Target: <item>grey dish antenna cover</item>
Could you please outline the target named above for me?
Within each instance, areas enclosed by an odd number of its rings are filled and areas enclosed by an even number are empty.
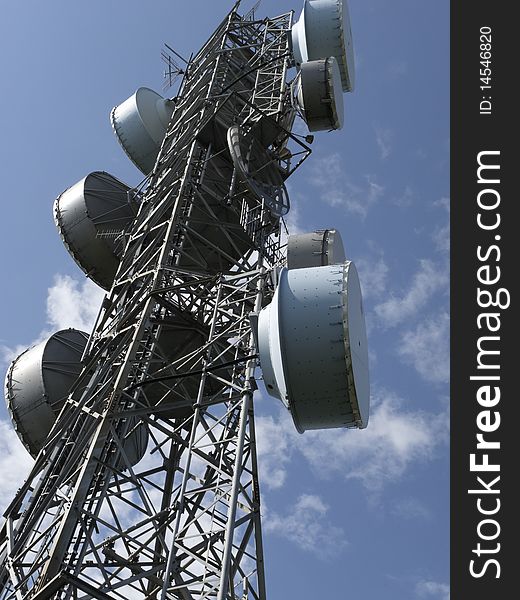
[[[258,330],[259,354],[266,387],[269,394],[282,400],[290,410],[297,430],[302,434],[305,430],[336,428],[366,428],[369,417],[369,388],[368,349],[360,284],[354,263],[348,261],[340,265],[281,270],[278,287],[271,303],[260,312]]]
[[[310,132],[318,131],[337,130],[342,129],[344,122],[344,104],[340,73],[337,62],[333,56],[328,58],[302,63],[300,74],[297,97],[305,121]]]
[[[168,127],[173,111],[173,102],[164,98],[153,90],[141,86],[131,97],[112,109],[110,116],[113,129],[123,149],[131,160],[143,174],[148,175],[153,169]]]
[[[83,369],[81,358],[88,339],[88,334],[74,329],[67,329],[56,332],[43,342],[26,350],[11,363],[5,379],[5,396],[8,409],[18,436],[32,457],[36,457],[42,448],[64,405],[70,390]],[[146,428],[137,418],[131,418],[126,425],[127,432],[121,440],[127,463],[133,466],[139,462],[144,455],[148,442],[148,433]]]
[[[85,274],[106,291],[111,288],[124,250],[123,232],[133,221],[137,212],[137,206],[129,194],[130,188],[106,172],[94,172],[63,192],[54,202],[54,218],[65,247]]]
[[[334,229],[315,230],[311,233],[293,234],[289,235],[287,246],[287,265],[288,269],[294,269],[312,267],[325,266],[335,264],[343,264],[346,259],[343,243],[340,233]]]
[[[234,166],[251,191],[259,200],[263,200],[270,211],[275,217],[281,217],[288,213],[290,206],[288,194],[277,162],[260,143],[256,137],[243,131],[239,126],[235,125],[228,128],[227,139],[229,149]]]
[[[306,62],[322,59],[334,56],[337,60],[341,76],[342,88],[345,92],[354,90],[355,76],[354,54],[349,12],[346,0],[305,0],[303,9],[299,19],[292,27],[292,41],[294,57],[298,66]]]
[[[23,352],[12,362],[6,375],[5,390],[7,406],[17,433],[22,442],[32,456],[35,457],[43,445],[65,401],[69,390],[81,371],[82,366],[80,360],[88,338],[86,333],[72,329],[57,331],[45,341]]]

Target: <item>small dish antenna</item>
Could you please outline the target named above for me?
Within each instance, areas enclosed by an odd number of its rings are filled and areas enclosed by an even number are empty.
[[[353,44],[348,6],[346,0],[305,0],[303,9],[299,19],[292,27],[292,36],[293,52],[297,65],[300,66],[306,62],[322,59],[332,56],[336,58],[340,71],[343,91],[353,91],[355,82],[355,72]]]
[[[343,264],[346,260],[345,252],[340,232],[334,229],[323,229],[309,233],[293,234],[289,235],[287,245],[287,265],[288,269],[293,269],[324,266],[335,264]]]
[[[112,109],[110,116],[113,129],[123,149],[130,159],[144,175],[148,175],[153,169],[168,127],[173,111],[173,102],[163,97],[151,89],[141,86],[131,97]]]
[[[43,446],[67,399],[70,390],[83,368],[81,358],[89,337],[87,333],[70,328],[55,333],[41,343],[22,352],[11,364],[6,376],[5,387],[6,403],[18,436],[32,457],[36,457]],[[130,466],[134,466],[143,458],[148,444],[149,434],[144,423],[135,417],[131,417],[127,435],[122,440],[122,445]]]
[[[32,457],[36,457],[42,447],[66,399],[68,391],[82,370],[81,357],[88,339],[88,334],[74,329],[65,329],[55,333],[41,343],[26,350],[13,360],[8,370],[5,381],[5,397],[7,406],[18,436]]]
[[[54,220],[67,250],[78,265],[90,279],[107,291],[111,289],[124,249],[123,235],[133,222],[137,213],[138,206],[131,196],[131,188],[108,173],[97,171],[92,173],[60,194],[54,203]]]
[[[344,123],[344,105],[341,76],[337,61],[333,56],[325,59],[315,60],[303,63],[301,67],[297,98],[309,131],[317,131],[338,130],[342,128]]]
[[[228,129],[227,138],[229,150],[235,167],[241,177],[246,183],[250,190],[259,200],[263,200],[270,211],[276,217],[281,217],[287,214],[290,208],[289,198],[278,163],[253,135],[244,132],[237,124]]]

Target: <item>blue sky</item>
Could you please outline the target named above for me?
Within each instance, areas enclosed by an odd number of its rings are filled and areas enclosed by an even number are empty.
[[[351,0],[350,9],[357,67],[355,92],[345,95],[345,128],[340,132],[316,134],[311,158],[289,180],[292,208],[287,220],[292,232],[334,227],[341,232],[348,257],[357,264],[363,289],[369,338],[372,398],[371,422],[366,430],[297,433],[280,404],[265,395],[258,395],[257,407],[267,578],[269,599],[446,600],[449,596],[449,8],[448,0]],[[4,373],[13,354],[61,327],[90,328],[103,294],[83,276],[65,251],[52,220],[52,202],[62,191],[92,171],[105,170],[133,186],[143,177],[123,154],[110,128],[109,111],[143,85],[162,93],[161,49],[164,41],[186,56],[197,50],[230,7],[227,1],[106,0],[3,2],[0,11],[0,168],[2,175],[1,263],[0,366]],[[0,505],[5,507],[29,468],[30,461],[13,435],[3,403],[0,408]],[[271,17],[291,9],[301,12],[300,0],[264,0],[257,14]]]

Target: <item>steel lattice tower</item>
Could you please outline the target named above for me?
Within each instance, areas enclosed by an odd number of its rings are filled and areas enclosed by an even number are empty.
[[[265,147],[285,180],[311,152],[291,130],[297,110],[288,70],[294,64],[289,41],[292,13],[257,21],[253,12],[240,17],[237,4],[190,62],[174,106],[173,115],[152,173],[136,193],[140,209],[130,229],[120,233],[126,247],[112,288],[105,298],[83,356],[83,368],[29,476],[8,509],[0,534],[0,600],[95,599],[265,600],[265,590],[253,399],[258,362],[254,323],[259,311],[272,297],[278,268],[284,259],[280,238],[281,218],[240,179],[228,152],[226,132],[235,124],[245,138]]]

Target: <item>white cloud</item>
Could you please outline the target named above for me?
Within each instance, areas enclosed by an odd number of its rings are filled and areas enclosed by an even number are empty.
[[[376,141],[380,152],[380,156],[382,160],[386,160],[391,153],[391,143],[393,136],[392,130],[386,128],[375,127]]]
[[[359,275],[362,292],[364,299],[375,298],[380,297],[386,290],[389,268],[382,256],[377,259],[373,260],[366,258],[356,259],[355,262]]]
[[[301,212],[300,208],[304,200],[298,192],[289,185],[287,187],[291,203],[291,207],[288,213],[283,219],[288,230],[288,234],[287,234],[283,225],[281,228],[281,243],[286,245],[289,234],[292,235],[306,233],[306,232],[301,223]]]
[[[399,325],[407,319],[416,315],[419,311],[430,299],[434,294],[440,291],[446,291],[449,283],[449,278],[447,270],[436,265],[430,260],[424,259],[420,261],[419,268],[414,277],[408,290],[401,296],[392,295],[388,300],[379,304],[375,307],[375,311],[383,327],[391,327]]]
[[[29,454],[18,438],[11,424],[0,419],[0,471],[1,475],[0,496],[0,516],[11,501],[12,501],[17,490],[20,488],[32,467],[33,461]]]
[[[71,327],[88,332],[92,329],[100,308],[105,292],[90,280],[86,278],[82,283],[68,275],[55,275],[54,286],[49,288],[47,299],[47,322],[56,329],[61,329]]]
[[[438,446],[448,441],[448,416],[445,412],[438,414],[405,410],[400,399],[389,393],[384,393],[374,399],[369,424],[365,430],[350,430],[308,431],[301,436],[299,449],[306,458],[315,472],[319,475],[343,474],[344,478],[358,480],[370,492],[380,492],[385,485],[395,482],[403,476],[413,464],[430,460],[435,457]]]
[[[307,431],[303,434],[297,434],[288,411],[281,409],[278,418],[266,417],[260,418],[258,441],[264,455],[259,461],[261,473],[270,488],[281,487],[285,481],[291,461],[296,453],[302,455],[316,476],[323,478],[338,476],[348,480],[358,480],[374,499],[388,484],[394,484],[408,472],[415,464],[434,460],[441,446],[445,446],[449,438],[449,421],[447,408],[439,413],[406,410],[403,406],[403,401],[392,393],[383,391],[373,395],[370,420],[367,428],[363,430],[336,429]]]
[[[391,512],[401,518],[410,519],[431,519],[432,515],[430,509],[418,500],[410,497],[397,502]]]
[[[287,471],[287,467],[291,459],[291,435],[270,416],[261,416],[255,418],[257,445],[257,451],[261,485],[271,489],[277,489],[283,486],[285,482]]]
[[[443,208],[449,215],[450,211],[450,198],[448,197],[443,197],[433,203],[437,207]]]
[[[406,185],[405,189],[399,197],[393,199],[393,203],[397,206],[401,208],[406,208],[412,205],[414,202],[416,195],[414,191],[410,185]]]
[[[301,225],[299,204],[295,204],[297,205],[291,207],[291,209],[285,219],[285,223],[290,234],[294,235],[297,234],[305,233],[305,232]]]
[[[406,363],[411,364],[425,380],[437,383],[449,383],[450,372],[449,349],[449,339],[450,331],[448,314],[444,312],[418,325],[416,329],[406,331],[402,334],[399,349],[399,353]]]
[[[417,598],[433,598],[437,600],[450,600],[450,588],[447,584],[430,581],[424,580],[426,581],[421,581],[417,584],[415,589]]]
[[[0,345],[0,366],[5,369],[13,360],[30,347],[40,343],[49,338],[56,331],[72,327],[88,333],[92,330],[100,308],[105,292],[95,284],[87,279],[79,281],[69,276],[57,274],[54,278],[54,283],[47,291],[46,307],[47,325],[30,343],[13,346]]]
[[[446,225],[436,228],[432,236],[436,248],[439,252],[443,252],[447,253],[450,249],[450,224],[448,219]],[[444,197],[435,203],[435,206],[445,209],[449,216],[450,213],[450,199]]]
[[[450,228],[449,224],[442,227],[436,229],[432,236],[436,249],[441,252],[449,252],[450,248]]]
[[[263,528],[265,532],[284,538],[295,544],[301,549],[312,553],[323,559],[332,556],[336,556],[347,544],[343,530],[327,521],[326,517],[329,508],[318,495],[302,494],[287,514],[280,514],[266,510],[263,520]]]
[[[332,206],[341,206],[349,212],[362,218],[366,217],[370,208],[376,204],[384,192],[384,188],[374,181],[372,176],[367,175],[363,184],[357,184],[351,181],[344,171],[340,155],[336,153],[320,159],[315,160],[311,169],[311,177],[310,181],[318,190],[320,199]]]

